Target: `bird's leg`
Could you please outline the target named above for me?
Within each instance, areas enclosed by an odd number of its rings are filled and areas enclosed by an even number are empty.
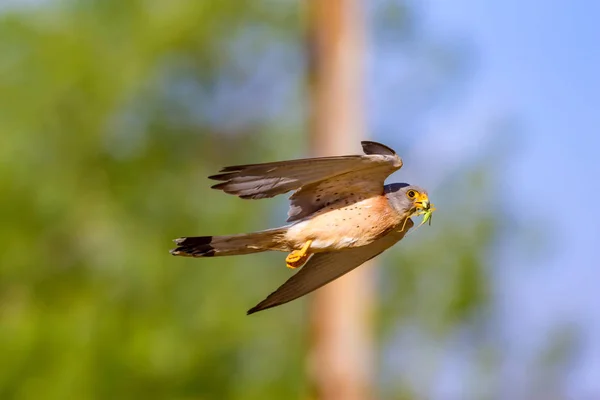
[[[295,250],[290,253],[286,258],[286,264],[288,268],[294,269],[299,267],[303,265],[311,254],[307,252],[313,240],[308,240],[303,246],[300,250]]]

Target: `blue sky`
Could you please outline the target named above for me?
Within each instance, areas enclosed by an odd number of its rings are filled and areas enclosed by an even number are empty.
[[[520,122],[519,134],[513,137],[514,156],[505,167],[502,184],[511,209],[521,221],[541,221],[539,227],[549,244],[542,257],[527,257],[513,239],[507,238],[497,265],[497,295],[498,325],[507,344],[505,372],[507,381],[526,383],[527,362],[557,326],[571,322],[581,328],[582,346],[564,383],[568,394],[574,398],[600,394],[600,269],[595,250],[600,247],[600,210],[595,205],[600,194],[600,30],[598,23],[600,2],[578,0],[546,2],[541,0],[515,1],[422,0],[414,3],[419,10],[426,31],[438,37],[467,41],[474,46],[476,63],[466,90],[458,98],[459,103],[446,113],[432,117],[423,129],[427,140],[441,141],[443,150],[437,160],[437,168],[471,156],[485,139],[480,136],[484,122],[501,113],[515,114]],[[414,151],[427,151],[428,146],[425,142]],[[519,385],[509,397],[519,398]]]

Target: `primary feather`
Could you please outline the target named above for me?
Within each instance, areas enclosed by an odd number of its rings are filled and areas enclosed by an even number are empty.
[[[342,198],[360,193],[364,198],[382,194],[384,181],[392,173],[402,167],[402,159],[390,148],[377,142],[361,141],[365,155],[354,155],[301,159],[268,163],[232,166],[222,169],[219,174],[208,177],[211,179],[224,181],[211,187],[247,199],[255,199],[268,198],[294,190],[296,191],[290,198],[290,208],[288,212],[288,222],[297,221]]]

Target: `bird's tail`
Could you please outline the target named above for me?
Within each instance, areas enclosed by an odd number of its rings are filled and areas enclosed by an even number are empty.
[[[249,254],[272,250],[289,251],[284,241],[285,234],[288,227],[283,227],[251,233],[243,234],[220,236],[183,237],[174,240],[177,245],[177,247],[169,252],[176,256],[199,257],[225,256]]]

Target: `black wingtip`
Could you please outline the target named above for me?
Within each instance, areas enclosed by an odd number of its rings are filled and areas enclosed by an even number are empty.
[[[263,306],[264,300],[262,301],[247,311],[246,315],[250,315],[263,310],[264,308]]]
[[[259,308],[261,307],[256,306],[247,311],[246,315],[248,316],[254,314],[258,312],[263,311],[272,307]]]
[[[282,304],[277,303],[273,304],[269,304],[266,299],[265,299],[247,311],[246,315],[249,315],[275,307]]]
[[[228,182],[220,182],[222,183],[215,184],[211,186],[211,189],[221,190],[230,183]]]
[[[364,153],[368,155],[388,155],[393,156],[397,153],[391,148],[383,144],[377,142],[371,141],[361,141],[361,143]]]

